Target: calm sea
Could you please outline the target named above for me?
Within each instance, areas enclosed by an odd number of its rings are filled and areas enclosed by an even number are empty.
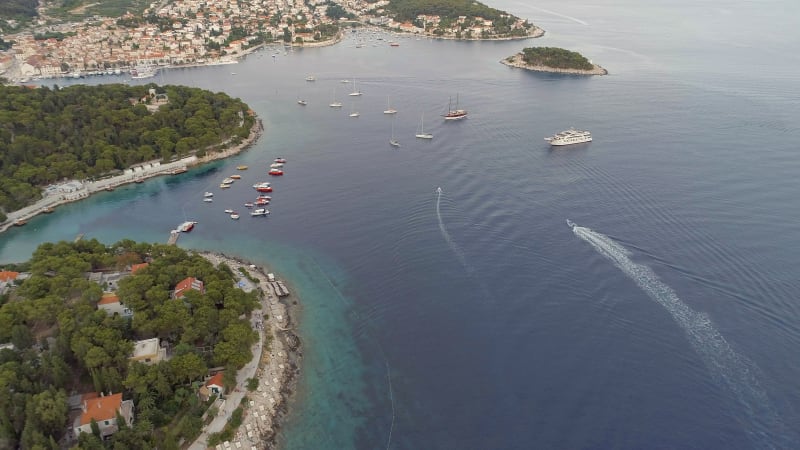
[[[798,263],[800,142],[800,35],[795,28],[800,6],[795,1],[726,2],[605,0],[520,2],[504,0],[494,5],[533,20],[548,31],[543,39],[521,42],[455,42],[401,37],[397,48],[367,32],[352,33],[339,45],[320,49],[260,51],[236,65],[163,71],[154,81],[223,90],[250,103],[264,121],[266,134],[251,150],[232,159],[174,177],[147,181],[65,207],[0,236],[0,261],[25,261],[39,242],[73,238],[80,232],[108,243],[124,238],[164,242],[177,224],[188,218],[200,222],[178,245],[232,253],[265,264],[289,279],[302,302],[303,372],[293,406],[278,439],[285,449],[576,449],[799,448],[800,397],[800,267]],[[498,61],[532,44],[578,50],[610,71],[610,76],[589,78],[535,74],[502,66]],[[270,160],[287,157],[286,176],[276,179],[270,218],[231,220],[222,212],[254,198],[250,184],[265,179]],[[593,143],[553,151],[541,139],[571,126],[592,131]],[[451,99],[470,111],[467,120],[447,124],[439,117]],[[251,166],[231,190],[220,191],[216,186],[241,163]],[[430,142],[413,138],[421,123],[435,136]],[[217,192],[212,204],[202,203],[203,191]],[[395,118],[382,114],[388,103],[399,111]],[[345,104],[339,111],[328,107],[334,96]],[[353,79],[364,96],[351,97]],[[401,148],[388,146],[393,129]],[[114,82],[117,76],[85,82]]]

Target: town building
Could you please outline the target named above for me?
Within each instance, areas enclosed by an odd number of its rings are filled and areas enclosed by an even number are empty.
[[[134,405],[132,400],[123,400],[121,393],[107,395],[93,393],[84,395],[81,407],[82,411],[81,415],[74,421],[73,428],[74,434],[76,438],[82,433],[92,433],[91,425],[93,420],[96,423],[100,431],[100,437],[105,439],[117,432],[120,428],[117,419],[118,412],[128,427],[132,426],[134,417]]]

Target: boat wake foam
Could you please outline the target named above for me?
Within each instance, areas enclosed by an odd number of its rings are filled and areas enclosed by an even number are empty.
[[[714,326],[707,314],[694,311],[680,299],[673,289],[660,280],[650,267],[630,260],[630,251],[607,236],[567,220],[567,224],[576,236],[587,242],[601,255],[609,260],[627,276],[652,299],[665,308],[687,336],[689,341],[711,373],[717,383],[731,390],[746,412],[744,423],[748,434],[757,448],[790,448],[796,434],[787,428],[771,403],[759,380],[760,370],[756,364],[734,350]]]
[[[463,267],[471,274],[475,272],[472,267],[468,262],[463,252],[457,244],[452,239],[446,228],[442,218],[440,204],[441,204],[442,190],[439,186],[436,191],[437,192],[436,207],[436,212],[439,228],[441,233],[448,245],[454,253]]]

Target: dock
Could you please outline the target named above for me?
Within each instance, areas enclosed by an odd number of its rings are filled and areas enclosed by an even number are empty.
[[[269,283],[273,290],[278,297],[285,297],[291,294],[290,293],[282,281],[273,281]]]
[[[84,237],[85,233],[80,233],[75,237],[74,242],[76,243],[80,241]]]
[[[180,235],[180,232],[177,230],[171,230],[170,235],[167,242],[168,245],[176,245],[177,242]]]

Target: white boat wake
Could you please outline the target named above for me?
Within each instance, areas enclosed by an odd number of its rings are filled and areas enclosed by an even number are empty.
[[[544,13],[563,18],[577,23],[583,25],[588,25],[588,23],[580,19],[553,11],[542,8],[537,7],[526,4],[525,6],[532,9],[540,11]]]
[[[440,206],[442,193],[443,192],[441,187],[437,187],[436,212],[438,220],[438,223],[441,233],[448,245],[457,257],[462,266],[471,274],[474,274],[474,271],[464,255],[463,251],[455,244],[446,228],[442,218]]]
[[[757,448],[791,448],[793,432],[789,431],[772,405],[758,378],[760,371],[756,364],[734,350],[714,326],[706,314],[694,311],[679,298],[673,289],[660,280],[651,267],[631,261],[629,250],[607,236],[576,224],[567,219],[567,224],[576,236],[587,242],[601,255],[609,260],[632,280],[652,299],[664,307],[684,332],[693,348],[699,355],[716,381],[721,385],[730,389],[738,401],[745,407],[746,418],[742,418],[750,437]]]

